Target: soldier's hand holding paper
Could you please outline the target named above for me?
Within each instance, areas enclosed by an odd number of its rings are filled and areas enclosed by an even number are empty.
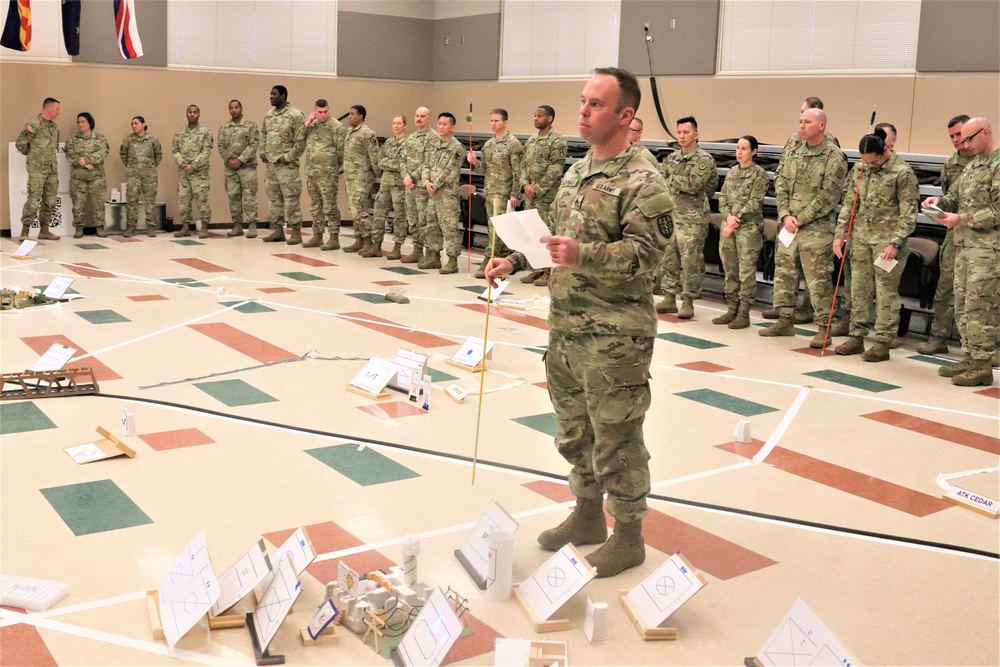
[[[516,211],[492,217],[491,220],[497,233],[510,248],[523,254],[532,268],[537,269],[551,267],[557,264],[550,255],[550,251],[543,240],[545,238],[565,238],[563,237],[551,237],[551,233],[535,209],[523,211]]]

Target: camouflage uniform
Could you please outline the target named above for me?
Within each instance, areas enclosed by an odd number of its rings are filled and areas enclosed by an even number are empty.
[[[199,125],[193,128],[185,126],[175,134],[172,146],[173,157],[179,169],[178,176],[178,197],[179,219],[184,226],[195,220],[200,220],[206,225],[210,222],[211,214],[209,203],[210,177],[209,172],[210,156],[214,144],[211,133],[206,127]],[[190,164],[193,170],[191,174],[184,173],[183,164]],[[197,217],[193,213],[194,204],[198,210]]]
[[[281,108],[274,107],[266,113],[263,123],[261,138],[261,157],[265,164],[266,189],[270,203],[271,230],[281,230],[285,222],[292,230],[300,230],[302,218],[300,200],[302,188],[299,161],[305,149],[305,118],[301,111],[287,104]],[[276,162],[281,157],[285,157],[286,163]]]
[[[70,194],[73,205],[73,215],[74,227],[82,229],[88,201],[92,207],[95,226],[99,229],[104,228],[106,222],[104,205],[106,194],[105,163],[110,148],[104,134],[92,131],[90,136],[86,137],[80,132],[73,134],[66,142],[65,153],[70,165]],[[88,169],[78,163],[81,157],[94,168]]]
[[[955,313],[964,352],[975,362],[989,361],[994,351],[1000,319],[1000,148],[990,154],[977,156],[967,164],[958,180],[940,200],[939,207],[946,211],[958,213],[958,223],[953,229],[953,241],[956,249],[954,290],[955,294]]]
[[[306,127],[305,166],[308,192],[310,196],[313,232],[322,235],[328,228],[333,235],[339,234],[341,216],[338,205],[339,176],[344,164],[345,141],[348,131],[340,121],[331,117],[321,121],[315,121]]]
[[[21,222],[22,226],[21,236],[24,240],[36,218],[46,231],[57,205],[58,189],[58,177],[57,154],[60,136],[58,128],[55,123],[39,115],[26,124],[16,139],[16,150],[27,157],[26,167],[28,174],[27,197],[22,210]]]
[[[544,135],[536,134],[529,138],[524,145],[522,169],[517,187],[518,196],[523,200],[525,210],[537,209],[540,217],[552,231],[553,226],[551,207],[556,195],[558,185],[563,175],[567,153],[567,144],[563,136],[551,129]],[[523,197],[524,185],[533,185],[535,197],[530,200]]]
[[[954,322],[954,288],[955,248],[953,240],[954,229],[947,229],[939,254],[939,277],[933,303],[934,313],[930,333],[931,337],[946,340],[950,337]],[[956,183],[963,170],[972,159],[956,151],[947,160],[943,166],[941,174],[942,196],[947,195],[952,184]]]
[[[661,165],[654,154],[650,151],[644,145],[640,144],[640,153],[641,157],[645,158],[653,167],[659,170]]]
[[[434,207],[434,220],[428,215],[429,224],[424,239],[426,250],[432,254],[445,250],[448,256],[457,258],[461,254],[462,244],[462,231],[460,217],[460,202],[458,182],[461,174],[461,168],[466,152],[460,142],[453,136],[446,141],[442,140],[436,145],[429,145],[420,185],[426,190],[425,184],[429,183],[436,188],[435,194],[429,198],[429,204]]]
[[[650,482],[647,451],[641,426],[650,403],[649,373],[657,324],[649,283],[671,229],[670,214],[673,203],[661,177],[641,156],[634,145],[597,167],[590,153],[570,168],[562,181],[553,207],[554,234],[572,237],[580,243],[576,267],[554,266],[550,279],[549,343],[545,359],[548,388],[557,419],[556,445],[560,454],[571,463],[570,488],[577,498],[595,500],[608,493],[607,509],[619,522],[633,522],[645,516]],[[509,258],[515,269],[527,268],[523,255],[514,252]]]
[[[401,174],[406,167],[405,138],[397,138],[393,136],[385,140],[380,151],[379,166],[381,173],[380,186],[374,203],[374,224],[376,228],[385,228],[390,210],[393,215],[393,226],[394,242],[400,244],[404,243],[408,232],[405,204],[405,190]]]
[[[780,241],[776,245],[776,262],[774,282],[774,305],[783,318],[791,319],[795,307],[800,271],[804,274],[814,312],[814,321],[819,325],[826,326],[832,299],[833,243],[837,204],[841,201],[846,170],[846,161],[842,152],[831,141],[825,140],[813,148],[801,142],[782,157],[775,179],[779,226],[783,224],[784,217],[790,215],[797,218],[800,225],[790,246],[786,248]]]
[[[867,333],[873,294],[876,308],[875,335],[877,341],[888,344],[893,340],[898,325],[900,306],[898,286],[905,264],[905,251],[898,250],[915,228],[919,190],[915,174],[905,161],[892,152],[887,162],[877,168],[865,167],[858,186],[861,164],[856,164],[847,178],[844,201],[853,202],[857,191],[858,197],[850,243],[851,247],[850,260],[852,267],[852,304],[850,336],[863,338]],[[890,273],[874,266],[874,262],[890,244],[896,244],[898,263]],[[841,209],[836,230],[836,239],[845,240],[851,211],[846,205]]]
[[[372,188],[379,175],[379,147],[376,135],[364,122],[357,127],[349,128],[345,139],[344,156],[344,173],[346,181],[348,200],[351,214],[354,221],[355,233],[371,241],[376,247],[380,247],[384,236],[384,223],[382,229],[376,228],[369,210],[372,204]]]
[[[218,135],[218,151],[223,160],[225,177],[225,187],[228,197],[232,221],[236,226],[245,223],[255,223],[259,221],[259,213],[257,199],[258,182],[257,163],[260,135],[257,124],[243,116],[238,123],[231,119],[221,126]],[[235,169],[231,168],[227,161],[232,158],[240,160],[241,166]]]
[[[487,212],[489,217],[505,213],[509,199],[513,196],[518,196],[517,182],[522,170],[523,148],[520,141],[509,131],[501,140],[493,137],[484,144],[481,156],[473,166],[473,172],[485,175],[483,195],[487,203]],[[510,254],[510,250],[497,235],[494,254],[499,258]],[[490,237],[493,238],[493,224],[488,222]]]
[[[666,157],[661,166],[661,172],[667,183],[675,204],[674,219],[675,233],[666,247],[660,269],[661,277],[661,291],[667,294],[682,293],[686,300],[700,299],[705,270],[704,263],[704,249],[708,230],[710,210],[709,200],[714,193],[718,183],[716,164],[711,155],[696,146],[694,150],[686,154],[679,149]]]
[[[162,148],[157,138],[147,132],[141,138],[133,132],[124,138],[120,147],[120,156],[126,168],[127,197],[126,212],[127,227],[135,229],[138,218],[138,205],[140,200],[145,201],[145,219],[148,225],[156,219],[156,201],[158,185],[157,167],[162,158]]]
[[[409,233],[413,235],[415,247],[423,247],[424,237],[427,231],[428,215],[427,209],[429,194],[421,184],[422,171],[427,155],[428,147],[440,141],[440,137],[435,130],[428,128],[423,131],[414,131],[404,141],[405,159],[405,167],[401,176],[409,175],[414,184],[414,188],[409,188],[405,190],[406,206],[406,218]],[[405,234],[400,235],[397,231],[396,241],[402,243],[405,239]]]
[[[724,181],[719,200],[719,211],[724,216],[732,215],[739,219],[739,225],[730,236],[720,236],[719,251],[725,275],[724,292],[726,300],[731,304],[738,302],[749,305],[755,302],[757,293],[756,266],[763,243],[763,222],[762,205],[769,181],[766,171],[752,161],[746,169],[738,164],[730,169]]]

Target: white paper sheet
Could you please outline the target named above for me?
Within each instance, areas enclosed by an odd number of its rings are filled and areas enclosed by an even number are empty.
[[[521,593],[540,620],[547,620],[575,594],[595,576],[595,572],[581,555],[570,545],[566,545],[550,558],[519,586]]]
[[[488,578],[490,566],[489,536],[495,532],[515,533],[519,525],[496,501],[491,501],[487,508],[479,518],[466,541],[462,546],[460,550],[467,562],[473,566],[479,576],[484,580]]]
[[[16,251],[11,256],[22,258],[27,257],[30,253],[37,245],[37,241],[31,240],[25,240],[20,245]]]
[[[791,232],[787,231],[786,227],[782,224],[778,233],[777,238],[786,248],[789,247],[794,240],[797,232]]]
[[[492,340],[485,342],[485,356],[484,353],[484,343],[483,339],[475,337],[468,337],[460,348],[451,359],[454,363],[473,368],[481,364],[484,357],[489,358],[494,345]]]
[[[836,636],[801,599],[797,599],[756,657],[764,665],[778,667],[792,667],[806,665],[813,667],[859,667],[860,663],[854,657],[840,642]]]
[[[310,541],[304,529],[300,527],[282,544],[271,559],[272,568],[284,558],[285,554],[291,554],[296,574],[300,574],[316,557]],[[260,584],[263,589],[269,586],[271,579],[274,575],[273,571],[265,576]]]
[[[380,394],[389,382],[396,379],[401,367],[387,360],[377,357],[372,357],[369,361],[350,382],[351,385],[373,395]]]
[[[879,255],[874,262],[874,266],[878,267],[888,273],[894,269],[898,263],[898,259],[886,259]]]
[[[56,300],[63,298],[63,297],[74,281],[74,278],[66,276],[58,276],[52,280],[50,284],[46,288],[43,293],[45,297]]]
[[[77,351],[75,348],[69,347],[55,342],[29,370],[37,372],[53,371],[61,369],[73,356]]]
[[[545,245],[540,242],[541,237],[551,236],[551,233],[539,215],[536,208],[524,211],[515,211],[492,217],[491,220],[497,233],[509,247],[524,254],[533,269],[540,269],[555,266]]]
[[[463,632],[463,627],[451,606],[440,589],[436,588],[432,593],[397,648],[405,665],[435,667],[441,664],[450,649]]]
[[[159,589],[159,607],[161,622],[167,642],[171,647],[206,614],[219,596],[220,590],[211,564],[203,531],[186,546],[179,559],[162,580]]]
[[[647,626],[656,628],[699,590],[704,584],[678,554],[674,554],[628,594],[628,598],[633,604]]]
[[[301,585],[296,575],[295,568],[290,554],[283,554],[280,558],[278,566],[272,573],[271,579],[253,613],[255,629],[261,650],[265,650],[301,592]]]
[[[213,611],[217,616],[235,604],[252,591],[255,586],[268,574],[273,570],[266,551],[264,540],[260,539],[226,571],[217,577],[220,588],[220,596],[213,605]]]

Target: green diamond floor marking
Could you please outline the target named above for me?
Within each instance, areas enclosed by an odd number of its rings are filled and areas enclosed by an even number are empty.
[[[34,288],[40,292],[44,292],[48,287],[48,285],[41,285],[39,286],[34,286]],[[65,293],[66,295],[73,294],[80,294],[72,288],[68,288]]]
[[[187,239],[182,239],[178,240],[173,240],[173,242],[179,245],[187,246],[200,245],[206,245],[203,243],[195,240]]]
[[[547,346],[537,346],[535,347],[526,347],[524,348],[526,351],[533,352],[537,354],[542,355],[547,351]]]
[[[380,267],[384,270],[392,272],[401,275],[421,275],[425,272],[416,269],[412,269],[408,267],[398,266],[393,266],[389,267]]]
[[[543,433],[550,436],[555,436],[557,427],[556,417],[554,413],[544,413],[540,414],[525,416],[512,419],[515,422]]]
[[[325,280],[322,277],[304,272],[281,272],[277,274],[296,281],[308,281]]]
[[[79,536],[154,523],[111,479],[40,489],[43,495],[74,535]]]
[[[432,383],[452,381],[456,380],[459,378],[442,371],[427,367],[424,372],[431,376]]]
[[[233,407],[273,402],[277,402],[277,399],[255,388],[242,380],[225,380],[201,383],[195,383],[195,386],[229,407]]]
[[[916,360],[939,366],[950,366],[957,362],[950,359],[928,355],[918,355],[920,354],[907,357],[910,359]]]
[[[833,370],[823,370],[805,373],[805,375],[826,380],[832,382],[875,393],[878,393],[900,388],[898,386],[869,379]]]
[[[778,411],[776,408],[709,389],[701,389],[676,393],[675,395],[697,402],[748,417]]]
[[[356,293],[350,293],[346,295],[363,301],[372,304],[394,303],[387,300],[384,294],[379,294],[360,292]]]
[[[111,310],[92,310],[90,311],[77,311],[76,314],[92,324],[102,324],[115,323],[130,322],[131,320]]]
[[[248,314],[252,313],[276,312],[274,309],[254,301],[251,301],[232,309],[239,312]],[[219,304],[228,307],[242,302],[236,301],[232,301],[228,302],[223,302]]]
[[[699,349],[710,349],[722,347],[726,347],[727,345],[715,342],[697,338],[673,332],[656,335],[657,338]]]
[[[81,244],[76,244],[79,248],[87,250],[92,250],[107,249],[107,247],[99,243],[79,243]]]
[[[344,444],[307,450],[305,452],[316,459],[362,486],[369,486],[419,477],[420,475],[371,448],[355,443]]]
[[[31,401],[0,402],[0,435],[57,428],[55,424]]]
[[[188,287],[208,287],[208,285],[191,278],[174,278],[170,279],[164,279],[164,282],[171,283]]]

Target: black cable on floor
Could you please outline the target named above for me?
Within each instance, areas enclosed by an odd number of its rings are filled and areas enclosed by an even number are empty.
[[[672,504],[693,507],[830,531],[934,548],[982,556],[1000,560],[1000,554],[962,545],[951,544],[816,522],[721,505],[649,493],[649,498]],[[472,463],[473,457],[444,452],[413,446],[275,422],[250,417],[235,415],[205,408],[155,399],[111,394],[100,392],[96,396],[105,398],[130,401],[183,409],[255,424],[323,436],[367,443],[404,451],[427,454],[443,458]],[[480,459],[477,463],[507,470],[522,472],[555,480],[566,481],[566,476],[507,463]]]

